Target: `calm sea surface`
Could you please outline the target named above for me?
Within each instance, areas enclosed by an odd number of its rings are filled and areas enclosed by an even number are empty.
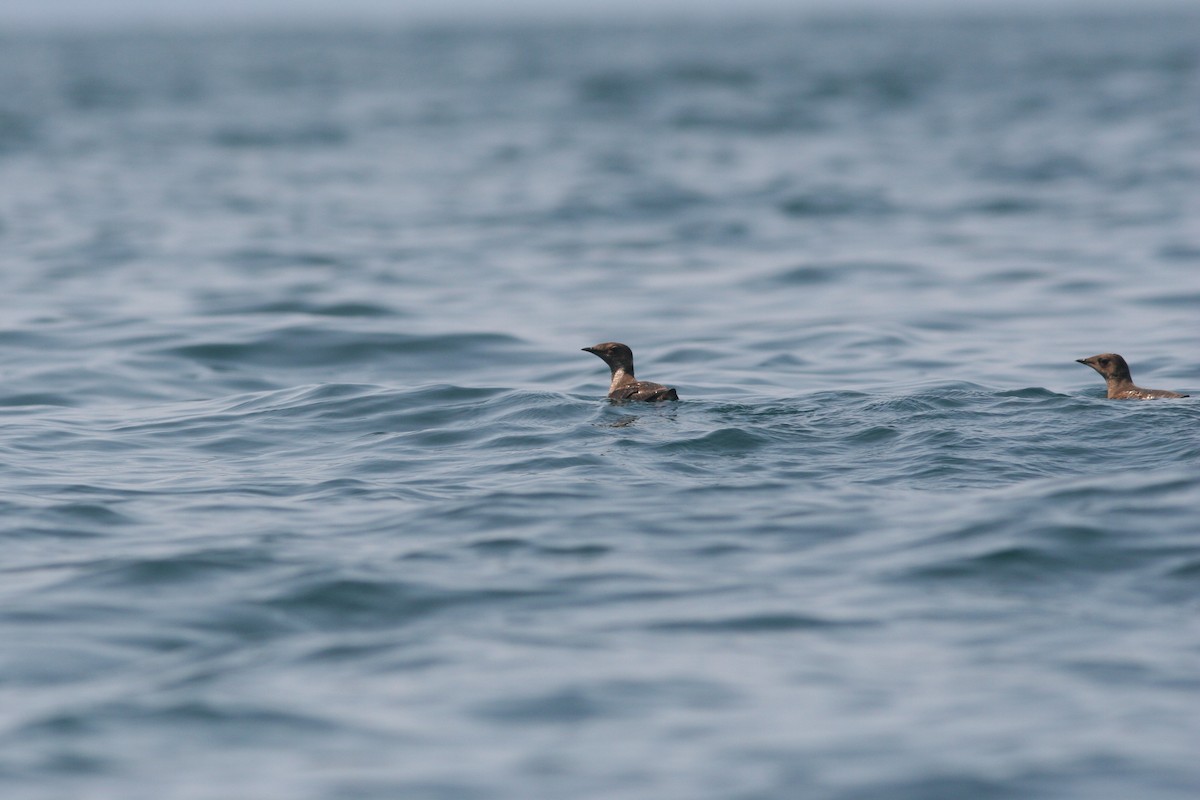
[[[1200,794],[1200,400],[1113,403],[1080,357],[1120,351],[1142,385],[1200,394],[1200,15],[1114,18],[915,19],[664,26],[0,36],[0,795],[7,799],[536,800],[1187,799]],[[632,345],[642,377],[678,386],[679,404],[611,406],[604,364],[579,348],[612,339]]]

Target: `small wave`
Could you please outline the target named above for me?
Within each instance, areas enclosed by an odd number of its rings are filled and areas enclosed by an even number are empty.
[[[1200,263],[1200,244],[1194,244],[1182,242],[1174,242],[1160,247],[1157,254],[1160,259],[1168,261],[1193,262]]]
[[[216,315],[225,314],[237,315],[250,314],[309,315],[322,317],[369,318],[408,316],[399,310],[376,303],[362,302],[341,302],[323,303],[298,300],[287,300],[263,303],[239,304],[226,302],[214,303],[207,313]]]
[[[768,135],[786,133],[816,133],[829,129],[830,123],[816,109],[806,105],[775,106],[764,109],[757,104],[747,107],[730,103],[719,107],[714,107],[710,104],[687,105],[675,112],[671,119],[673,125],[682,130],[704,130],[728,133],[746,133],[758,135]]]
[[[576,89],[579,100],[583,105],[597,105],[610,109],[631,110],[647,99],[655,90],[655,82],[645,75],[628,71],[611,70],[591,74],[578,81]]]
[[[351,138],[350,134],[343,126],[326,123],[313,123],[293,127],[271,126],[256,127],[240,126],[229,126],[221,128],[212,134],[211,140],[216,146],[232,149],[254,148],[258,149],[275,148],[322,147],[332,147],[346,144]]]
[[[38,407],[75,407],[81,404],[77,398],[64,394],[47,392],[41,393],[22,393],[7,395],[0,395],[0,407],[11,408]]]
[[[991,216],[1008,216],[1033,214],[1043,210],[1044,204],[1035,198],[1023,196],[998,196],[991,198],[970,203],[962,208],[966,211]]]
[[[209,341],[156,350],[156,354],[174,356],[211,365],[227,365],[312,367],[343,365],[357,361],[376,363],[382,357],[432,357],[453,358],[463,369],[468,366],[463,360],[492,362],[498,350],[510,350],[521,341],[509,335],[488,333],[458,333],[427,335],[344,330],[309,323],[264,331],[248,337],[249,341]],[[397,375],[405,371],[397,369]]]
[[[575,724],[605,718],[623,719],[644,717],[663,708],[680,708],[709,711],[730,704],[738,698],[737,693],[722,683],[689,679],[667,681],[643,680],[613,680],[569,686],[538,694],[483,704],[477,707],[475,713],[482,718],[502,724]]]
[[[502,589],[498,588],[448,589],[391,579],[331,577],[295,580],[285,589],[262,603],[268,607],[304,623],[330,629],[387,627],[392,628],[412,623],[427,616],[453,607],[474,605],[491,608],[504,604],[520,604],[528,600],[546,598],[551,593],[545,589]]]
[[[1039,548],[1027,546],[1009,546],[997,548],[981,554],[954,559],[947,559],[912,570],[907,575],[912,579],[920,581],[944,579],[1002,581],[1032,581],[1060,574],[1067,562]]]
[[[603,557],[614,552],[612,547],[600,544],[558,545],[548,545],[525,539],[510,537],[483,539],[472,543],[470,548],[483,552],[494,554],[507,554],[519,552],[527,552],[536,556],[547,556],[556,558],[589,560]]]
[[[991,161],[981,166],[979,171],[982,177],[994,180],[1021,183],[1047,184],[1062,181],[1095,177],[1096,171],[1083,156],[1071,154],[1045,154],[1047,155]]]
[[[787,216],[799,218],[816,217],[844,217],[875,216],[893,213],[897,209],[886,197],[882,191],[855,191],[838,187],[813,188],[814,189],[788,197],[779,203],[779,210]]]
[[[756,286],[767,284],[778,286],[810,286],[848,282],[862,282],[869,281],[875,284],[881,282],[911,285],[915,281],[926,282],[929,278],[928,271],[917,265],[901,262],[884,262],[847,261],[804,264],[786,269],[771,275],[754,279],[751,284]]]
[[[33,118],[24,114],[10,111],[0,108],[0,155],[12,153],[35,144],[38,140],[40,131],[38,125]],[[0,226],[0,234],[4,228]]]
[[[664,453],[683,453],[737,456],[744,456],[760,450],[770,442],[769,438],[761,434],[741,428],[729,427],[712,431],[701,436],[689,439],[678,439],[657,445],[656,449]]]
[[[708,61],[697,61],[675,65],[666,69],[670,79],[684,85],[731,87],[739,90],[749,87],[758,82],[760,76],[753,70],[738,66],[730,66]]]
[[[847,627],[858,627],[869,623],[858,621],[836,620],[787,612],[764,613],[718,619],[706,619],[663,621],[649,623],[645,626],[648,630],[675,633],[763,634],[805,630],[817,630]]]
[[[99,76],[79,76],[63,85],[63,95],[70,106],[83,111],[112,110],[127,110],[133,108],[140,99],[137,90],[130,84],[107,79]]]
[[[187,584],[212,581],[223,575],[256,571],[272,561],[267,552],[245,549],[230,550],[205,550],[181,553],[167,557],[150,557],[103,560],[88,566],[86,573],[68,583],[75,588],[82,586],[93,587],[147,588],[154,586],[178,587]]]
[[[342,267],[347,264],[341,255],[326,251],[310,250],[296,250],[276,248],[245,248],[229,252],[224,259],[232,266],[252,269],[256,272],[266,268],[323,267]]]

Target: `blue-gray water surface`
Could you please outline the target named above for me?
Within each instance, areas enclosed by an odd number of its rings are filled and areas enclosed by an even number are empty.
[[[0,788],[3,798],[712,799],[1188,798],[1200,796],[1200,400],[1107,402],[1100,377],[1074,359],[1112,350],[1127,356],[1139,385],[1200,393],[1200,16],[1151,15],[1083,18],[793,20],[740,24],[7,35],[0,38]],[[610,405],[604,364],[579,348],[609,339],[632,345],[641,377],[678,386],[679,404]]]

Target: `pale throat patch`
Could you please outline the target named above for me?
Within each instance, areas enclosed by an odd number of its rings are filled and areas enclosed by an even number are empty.
[[[610,392],[630,382],[634,381],[634,378],[622,368],[619,368],[613,372],[610,387]]]

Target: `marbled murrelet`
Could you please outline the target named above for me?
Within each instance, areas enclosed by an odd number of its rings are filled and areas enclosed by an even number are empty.
[[[608,342],[581,349],[596,355],[610,366],[612,377],[608,395],[609,399],[653,402],[678,400],[676,389],[652,382],[635,379],[632,351],[627,345],[615,342]]]
[[[1076,361],[1091,367],[1106,379],[1108,399],[1142,399],[1181,398],[1190,396],[1165,390],[1144,389],[1133,384],[1129,368],[1123,357],[1114,353],[1104,353]]]

